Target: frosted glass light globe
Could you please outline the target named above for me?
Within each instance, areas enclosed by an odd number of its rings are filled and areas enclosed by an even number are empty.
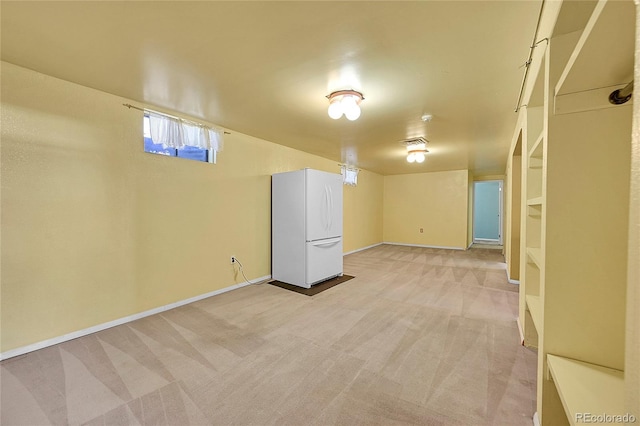
[[[425,153],[421,152],[419,152],[415,154],[415,159],[417,163],[423,163],[425,160]]]
[[[341,103],[339,99],[335,98],[331,102],[328,108],[328,114],[330,118],[335,119],[339,119],[343,114],[343,108]]]
[[[412,163],[416,161],[416,157],[415,153],[409,153],[407,156],[407,161],[410,163]]]
[[[361,113],[361,111],[358,105],[356,103],[355,107],[345,111],[345,116],[348,120],[352,121],[356,120],[360,117]]]
[[[356,98],[352,95],[344,95],[341,103],[342,109],[345,115],[348,119],[352,121],[356,119],[360,116],[360,109],[357,103]]]

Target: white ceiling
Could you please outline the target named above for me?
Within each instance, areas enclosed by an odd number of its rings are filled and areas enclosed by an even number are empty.
[[[541,1],[475,1],[351,2],[306,1],[212,2],[56,2],[1,1],[2,60],[143,103],[205,120],[226,128],[387,175],[471,168],[476,175],[503,173],[516,121],[515,107]],[[364,93],[361,116],[356,122],[328,118],[326,95],[338,89],[355,89]],[[402,139],[424,135],[430,142],[428,159],[422,164],[407,164]],[[434,116],[427,125],[419,118],[426,112]]]

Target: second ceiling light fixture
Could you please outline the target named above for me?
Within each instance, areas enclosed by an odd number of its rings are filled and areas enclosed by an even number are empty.
[[[362,93],[352,90],[340,90],[331,93],[327,97],[330,102],[328,109],[328,115],[333,119],[338,119],[344,115],[348,120],[352,121],[356,120],[360,117],[361,113],[359,105],[364,98]]]
[[[403,142],[406,146],[407,152],[407,161],[410,163],[422,163],[425,161],[427,150],[425,145],[429,142],[424,137],[420,137],[418,138],[410,139]]]

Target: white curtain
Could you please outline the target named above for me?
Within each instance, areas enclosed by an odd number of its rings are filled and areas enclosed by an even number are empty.
[[[213,150],[218,152],[223,150],[224,143],[223,139],[224,133],[222,130],[209,128],[208,131],[209,142],[210,146]]]
[[[149,115],[149,119],[151,138],[155,144],[162,144],[164,147],[181,148],[185,145],[184,142],[183,128],[179,120],[150,112]]]
[[[211,149],[217,152],[221,151],[223,147],[223,131],[199,125],[186,122],[182,120],[152,112],[149,112],[149,119],[151,138],[155,144],[162,144],[165,148],[169,147],[181,149],[185,146],[191,146],[206,149]]]
[[[359,169],[343,165],[342,164],[341,169],[341,173],[343,177],[343,183],[346,185],[357,186],[357,180]]]

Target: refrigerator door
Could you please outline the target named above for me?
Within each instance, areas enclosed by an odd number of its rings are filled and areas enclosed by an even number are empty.
[[[306,243],[306,262],[307,266],[306,273],[306,283],[308,287],[316,283],[342,274],[343,268],[342,237],[328,239],[309,242]]]
[[[342,193],[342,176],[338,174],[324,172],[310,169],[306,169],[306,215],[307,219],[306,228],[306,241],[313,241],[342,236],[342,210],[343,206]]]

